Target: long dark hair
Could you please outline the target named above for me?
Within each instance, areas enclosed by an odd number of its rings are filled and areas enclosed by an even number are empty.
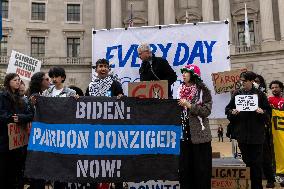
[[[38,94],[43,92],[42,89],[42,82],[44,78],[45,74],[44,72],[38,72],[34,74],[31,78],[27,95],[30,96],[34,94]]]
[[[15,107],[23,108],[23,104],[24,102],[22,98],[20,97],[19,93],[19,89],[15,90],[15,92],[13,92],[10,85],[10,81],[14,79],[15,77],[19,77],[19,75],[15,73],[9,73],[5,76],[4,81],[4,89],[7,93],[8,94],[8,98],[12,101],[12,106],[14,111],[15,111]]]
[[[256,78],[258,78],[260,82],[259,87],[259,88],[262,92],[267,93],[266,83],[263,77],[264,76],[262,76],[258,74],[257,74]]]

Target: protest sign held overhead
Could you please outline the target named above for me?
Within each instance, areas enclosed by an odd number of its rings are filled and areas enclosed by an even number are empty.
[[[39,72],[41,67],[41,61],[26,55],[13,50],[12,51],[11,56],[9,62],[8,68],[7,69],[7,73],[15,73],[19,75],[21,79],[23,79],[29,81],[34,73]]]

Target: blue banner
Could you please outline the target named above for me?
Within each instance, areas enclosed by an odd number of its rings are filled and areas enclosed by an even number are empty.
[[[181,137],[181,127],[172,125],[103,125],[81,124],[49,124],[38,122],[34,122],[33,121],[28,150],[48,152],[63,154],[94,155],[131,155],[154,154],[170,154],[179,155],[179,141]]]

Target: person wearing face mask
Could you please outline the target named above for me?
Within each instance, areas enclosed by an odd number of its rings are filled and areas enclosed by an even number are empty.
[[[138,48],[138,50],[139,58],[143,61],[139,70],[140,78],[141,81],[148,81],[163,80],[167,80],[168,82],[168,94],[169,98],[173,98],[172,97],[171,85],[177,80],[177,75],[169,64],[167,60],[160,57],[156,57],[152,52],[150,46],[147,44],[141,44]]]
[[[256,74],[250,71],[240,73],[240,80],[242,84],[242,89],[238,90],[233,94],[231,99],[229,103],[225,108],[225,112],[227,116],[234,120],[234,129],[235,133],[239,146],[242,156],[243,160],[247,167],[250,167],[251,189],[262,189],[262,173],[263,151],[263,146],[265,138],[265,125],[270,114],[271,110],[266,96],[263,92],[259,90],[254,87],[253,83],[256,77]],[[238,111],[236,108],[235,99],[237,95],[257,95],[258,99],[258,108],[254,111]]]
[[[265,93],[265,94],[267,93],[266,84],[264,78],[260,75],[257,74],[253,84],[255,88],[256,88]]]
[[[271,131],[271,126],[270,119],[267,119],[267,123],[265,125],[265,140],[263,144],[263,162],[262,166],[264,175],[267,181],[266,188],[274,188],[275,186],[275,174],[273,170],[272,163],[272,152],[271,148],[272,144]],[[253,84],[255,88],[259,89],[261,91],[266,94],[267,94],[266,84],[264,79],[261,75],[257,74]]]
[[[179,168],[180,178],[180,188],[183,189],[195,188],[202,189],[211,189],[212,159],[212,152],[211,141],[212,139],[208,116],[211,114],[212,104],[212,98],[210,90],[207,87],[202,81],[199,67],[195,65],[188,65],[181,69],[183,81],[178,90],[177,95],[179,100],[178,104],[183,107],[182,116],[182,123],[183,137],[180,146],[180,164]]]

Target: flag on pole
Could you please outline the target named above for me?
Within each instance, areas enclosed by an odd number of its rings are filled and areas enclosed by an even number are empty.
[[[134,26],[133,17],[133,3],[131,3],[131,8],[130,12],[129,23],[128,27],[133,27]]]
[[[245,42],[247,47],[250,47],[250,38],[249,27],[247,13],[246,2],[245,5],[245,34],[244,32],[245,38]]]
[[[188,11],[186,9],[186,18],[185,16],[186,23],[189,23]]]

